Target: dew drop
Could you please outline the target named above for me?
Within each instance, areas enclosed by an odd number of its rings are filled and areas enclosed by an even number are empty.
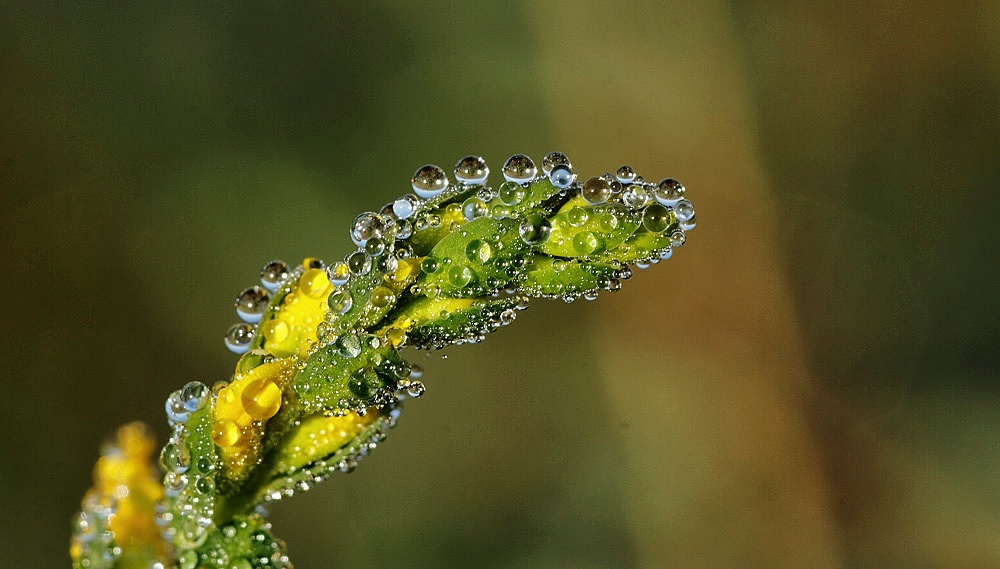
[[[327,275],[329,282],[335,286],[342,286],[348,282],[351,273],[349,267],[345,262],[341,261],[334,264],[327,268]]]
[[[407,219],[414,215],[416,212],[420,202],[418,197],[412,194],[407,194],[395,200],[395,201],[392,205],[392,211],[399,219]]]
[[[643,187],[636,185],[632,185],[624,189],[621,195],[622,203],[634,210],[638,210],[642,208],[646,205],[648,199],[648,195]]]
[[[414,191],[421,198],[428,199],[436,196],[443,192],[448,186],[448,182],[446,174],[443,169],[435,165],[425,165],[416,170],[411,180],[411,184]]]
[[[673,251],[671,247],[666,248],[660,252],[659,257],[662,260],[666,260],[672,257]]]
[[[540,214],[534,213],[529,213],[522,222],[519,227],[519,235],[524,242],[529,245],[539,245],[545,243],[550,236],[552,228],[548,219]]]
[[[349,291],[345,288],[337,288],[328,296],[328,306],[335,314],[343,314],[349,311],[353,304],[353,298]]]
[[[256,328],[252,324],[246,323],[241,323],[232,326],[227,332],[225,339],[225,343],[228,349],[234,353],[239,354],[246,353],[249,349]]]
[[[652,233],[661,233],[666,230],[670,222],[670,214],[668,209],[660,203],[654,203],[645,209],[642,215],[642,224],[645,229]]]
[[[362,349],[361,338],[355,333],[349,333],[351,332],[340,335],[337,340],[336,344],[338,352],[341,356],[349,358],[354,358],[361,354]]]
[[[179,399],[185,410],[189,412],[195,412],[202,408],[206,402],[210,393],[209,387],[202,383],[197,381],[193,381],[188,383],[181,389]]]
[[[510,308],[507,308],[501,312],[500,316],[500,320],[501,324],[505,326],[511,324],[515,320],[516,316],[516,311]]]
[[[379,257],[386,251],[386,243],[381,237],[372,237],[364,244],[364,249],[367,254],[372,257]]]
[[[256,323],[260,321],[269,301],[269,296],[265,290],[259,286],[253,286],[241,292],[237,298],[235,303],[238,316],[245,321],[251,323]]]
[[[448,273],[448,281],[454,286],[460,288],[467,286],[473,280],[473,274],[470,268],[466,266],[462,266],[458,265],[451,268]]]
[[[238,425],[232,420],[223,418],[215,421],[213,427],[212,437],[215,444],[221,447],[226,448],[234,446],[240,440],[241,433]]]
[[[455,179],[461,183],[471,185],[479,185],[484,184],[488,177],[489,173],[489,169],[485,160],[480,156],[471,155],[462,158],[456,164],[454,170]]]
[[[697,215],[692,215],[689,219],[680,223],[679,226],[683,231],[689,231],[695,228],[697,224]]]
[[[372,292],[370,298],[372,305],[381,308],[389,305],[395,302],[395,295],[390,289],[384,286],[377,286]]]
[[[363,251],[358,251],[348,256],[346,260],[347,265],[351,274],[362,276],[370,272],[372,267],[372,259]]]
[[[488,208],[482,199],[474,196],[467,199],[463,204],[462,209],[464,217],[468,222],[478,218],[486,216],[489,212]]]
[[[620,183],[625,184],[631,184],[635,180],[636,176],[636,172],[631,166],[627,165],[623,165],[616,171],[615,177]]]
[[[695,214],[693,203],[686,199],[680,199],[673,207],[674,211],[679,221],[684,222],[692,218]]]
[[[274,292],[282,281],[288,276],[288,266],[284,261],[278,260],[272,260],[264,265],[261,270],[260,276],[262,285],[270,291]]]
[[[670,234],[671,247],[678,247],[683,245],[686,241],[686,236],[683,230],[677,229]]]
[[[583,225],[589,220],[589,214],[586,208],[580,207],[574,207],[567,212],[567,220],[570,225],[574,227],[578,227]]]
[[[577,254],[584,256],[594,253],[600,245],[600,242],[598,238],[593,232],[587,231],[583,231],[576,234],[573,238],[573,247]]]
[[[585,181],[581,189],[581,196],[590,204],[595,205],[605,203],[611,197],[611,187],[608,181],[600,177],[593,177]]]
[[[242,391],[241,400],[243,406],[247,413],[255,420],[267,420],[274,416],[280,408],[282,398],[280,388],[272,381],[262,379],[246,385]]]
[[[562,189],[568,188],[575,181],[576,176],[568,166],[563,165],[559,165],[552,168],[548,175],[549,179],[553,186]]]
[[[165,411],[169,420],[173,423],[185,423],[189,417],[189,412],[184,406],[181,397],[181,390],[176,390],[167,399],[165,403]]]
[[[571,170],[572,166],[567,156],[560,152],[551,152],[543,158],[542,164],[543,172],[547,175],[557,166],[564,166]]]
[[[525,188],[518,183],[513,181],[508,181],[500,185],[498,189],[498,196],[501,202],[508,206],[515,206],[521,203],[524,199],[527,193]]]
[[[353,242],[360,247],[365,245],[368,240],[373,237],[380,237],[385,229],[385,220],[380,216],[373,212],[365,212],[358,215],[352,224],[350,233]]]
[[[192,459],[190,451],[186,444],[181,441],[170,440],[163,448],[160,457],[160,464],[165,471],[178,474],[182,474],[190,468]]]
[[[493,248],[489,242],[478,239],[473,239],[467,246],[465,252],[467,259],[475,263],[484,264],[490,261],[494,255]]]
[[[618,217],[613,212],[605,212],[600,215],[598,219],[598,224],[601,230],[607,232],[612,232],[618,227],[619,223]]]
[[[417,398],[424,394],[426,389],[423,383],[419,381],[411,381],[407,388],[407,392],[410,397]]]
[[[215,489],[215,484],[214,479],[210,476],[200,476],[195,479],[194,488],[201,494],[209,495],[213,493]]]
[[[503,177],[508,181],[519,182],[528,182],[534,179],[537,174],[537,169],[531,158],[523,154],[514,154],[507,159],[502,168]]]
[[[439,269],[439,264],[437,260],[432,257],[426,257],[421,263],[421,269],[423,273],[428,274],[434,274]]]
[[[655,198],[662,204],[669,207],[675,204],[685,196],[685,187],[678,181],[671,178],[665,178],[658,183],[654,191]]]
[[[289,332],[289,325],[283,320],[271,320],[263,326],[262,333],[266,342],[273,343],[280,343],[287,339]]]
[[[317,268],[306,270],[300,278],[298,287],[301,293],[311,298],[321,298],[328,291],[330,284],[325,270]]]

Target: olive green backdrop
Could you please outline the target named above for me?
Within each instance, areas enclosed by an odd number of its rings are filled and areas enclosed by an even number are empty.
[[[0,410],[0,566],[67,567],[69,520],[87,486],[101,440],[122,423],[141,417],[165,437],[162,401],[189,380],[226,379],[235,360],[220,339],[235,317],[231,302],[267,259],[339,258],[349,250],[349,220],[408,191],[408,176],[424,162],[449,166],[468,152],[485,155],[495,174],[508,154],[565,151],[583,177],[631,163],[647,179],[682,179],[699,211],[699,226],[672,259],[636,274],[620,292],[591,303],[539,303],[484,343],[410,358],[424,365],[427,395],[407,404],[398,428],[358,470],[273,508],[272,519],[298,567],[377,566],[399,568],[996,567],[1000,562],[1000,378],[996,247],[1000,186],[1000,8],[994,3],[722,3],[483,2],[462,3],[306,3],[280,8],[269,5],[0,2],[0,182],[4,389]]]

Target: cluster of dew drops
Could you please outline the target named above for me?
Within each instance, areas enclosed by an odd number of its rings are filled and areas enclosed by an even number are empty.
[[[346,286],[352,276],[365,276],[375,267],[387,273],[394,271],[398,260],[412,257],[413,252],[407,241],[414,231],[440,226],[441,218],[432,210],[449,199],[476,186],[479,190],[460,205],[466,222],[489,215],[498,218],[511,217],[511,208],[525,200],[527,187],[540,177],[546,177],[562,194],[577,193],[591,206],[616,201],[642,213],[641,222],[648,231],[662,232],[669,222],[669,211],[674,212],[679,226],[670,233],[670,245],[649,258],[636,261],[635,267],[642,269],[672,256],[673,249],[686,243],[686,233],[696,226],[697,221],[693,203],[685,198],[685,187],[674,178],[666,178],[654,184],[646,181],[630,166],[622,165],[616,172],[590,178],[580,184],[567,156],[553,151],[543,158],[541,175],[532,158],[523,154],[510,155],[502,167],[503,182],[496,190],[486,185],[490,170],[484,158],[470,155],[458,160],[453,171],[455,183],[451,183],[443,169],[435,165],[425,165],[417,169],[411,179],[412,193],[405,194],[376,212],[364,212],[356,217],[350,229],[350,237],[358,248],[340,261],[329,265],[312,258],[310,266],[293,269],[282,260],[273,260],[263,266],[260,276],[262,286],[247,287],[236,299],[236,311],[242,321],[229,329],[225,337],[225,345],[237,355],[248,351],[258,324],[266,310],[271,294],[299,278],[306,269],[324,269],[334,289],[328,302],[333,312],[343,314],[352,308],[354,301]],[[536,246],[547,241],[552,229],[545,217],[529,213],[519,225],[519,235],[526,244]],[[369,302],[386,304],[391,290],[377,286]],[[432,272],[434,260],[428,257],[423,270]],[[597,295],[588,293],[585,298],[592,300]]]

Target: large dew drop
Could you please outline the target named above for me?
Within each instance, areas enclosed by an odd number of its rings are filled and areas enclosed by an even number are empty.
[[[350,310],[353,304],[353,299],[349,291],[345,288],[338,288],[332,292],[328,298],[328,306],[335,314],[343,314]]]
[[[523,154],[516,154],[509,157],[503,166],[502,171],[505,180],[521,183],[529,182],[535,178],[537,174],[537,168],[531,158]]]
[[[659,203],[655,203],[646,208],[642,216],[642,224],[645,229],[652,233],[661,233],[666,230],[670,222],[670,214],[668,209]]]
[[[287,278],[289,269],[287,264],[283,261],[279,260],[272,260],[264,265],[261,270],[260,276],[262,285],[270,291],[274,292],[283,280]]]
[[[419,203],[419,198],[412,194],[406,194],[393,202],[392,209],[394,213],[400,220],[407,219],[416,213]]]
[[[540,245],[546,242],[549,238],[551,234],[552,228],[548,219],[540,214],[530,213],[525,218],[519,226],[519,235],[524,242],[529,245]]]
[[[521,203],[524,199],[527,192],[518,182],[508,181],[500,185],[498,189],[498,196],[501,202],[507,206],[515,206]]]
[[[381,237],[386,225],[384,218],[373,212],[365,212],[357,216],[352,225],[350,234],[353,242],[360,247],[365,245],[368,240],[374,237]]]
[[[416,170],[411,180],[411,184],[414,191],[421,198],[428,199],[436,196],[443,192],[448,186],[448,182],[446,174],[443,169],[435,165],[425,165]]]
[[[240,323],[232,326],[228,331],[225,338],[225,343],[228,349],[234,353],[238,354],[242,354],[248,351],[256,328],[252,324],[246,323]]]
[[[459,160],[454,169],[454,175],[457,181],[464,184],[473,185],[480,185],[485,183],[489,174],[489,169],[483,157],[470,155]]]
[[[669,207],[675,204],[685,196],[685,187],[678,181],[671,178],[665,178],[659,182],[654,191],[654,195],[657,201],[664,205]]]
[[[611,195],[611,186],[608,181],[600,177],[592,177],[584,182],[581,189],[581,195],[589,204],[594,205],[602,204],[608,201]]]
[[[543,173],[549,175],[556,166],[565,166],[567,169],[572,170],[572,166],[567,156],[560,152],[551,152],[543,158],[542,165]]]

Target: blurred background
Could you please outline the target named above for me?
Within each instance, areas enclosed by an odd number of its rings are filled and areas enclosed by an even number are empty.
[[[0,2],[0,249],[3,266],[5,394],[0,400],[0,557],[21,567],[68,567],[69,520],[88,485],[101,441],[123,422],[145,419],[165,438],[164,398],[186,382],[226,379],[234,363],[221,338],[236,317],[231,302],[269,259],[339,258],[347,252],[349,220],[406,192],[413,169],[429,161],[449,169],[463,154],[484,154],[495,173],[511,153],[565,152],[584,178],[630,164],[647,179],[679,178],[698,208],[700,224],[677,254],[592,303],[535,302],[516,322],[479,345],[408,357],[425,367],[426,396],[407,405],[397,430],[359,469],[274,508],[272,519],[298,567],[468,568],[1000,567],[1000,389],[998,264],[993,260],[1000,191],[1000,4],[964,1],[947,3],[859,2],[608,2],[300,3],[296,8],[130,3]]]

